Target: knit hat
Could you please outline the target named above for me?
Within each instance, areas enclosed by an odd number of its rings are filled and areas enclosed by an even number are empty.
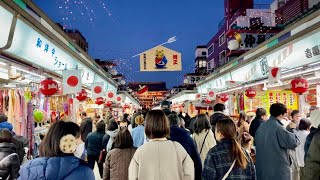
[[[320,110],[318,109],[314,110],[313,110],[310,115],[310,119],[312,127],[318,128],[318,127],[320,123]]]

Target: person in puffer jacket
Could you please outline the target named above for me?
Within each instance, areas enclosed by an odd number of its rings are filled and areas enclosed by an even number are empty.
[[[0,131],[0,179],[7,179],[11,180],[13,179],[17,179],[19,170],[20,170],[20,164],[18,155],[16,152],[16,146],[12,143],[13,141],[13,137],[12,133],[8,130],[4,129]]]
[[[80,129],[78,125],[72,122],[58,121],[51,126],[47,134],[44,138],[40,146],[39,151],[40,157],[32,160],[28,162],[22,166],[19,172],[20,176],[17,180],[42,180],[46,179],[51,180],[93,180],[95,179],[93,171],[88,167],[87,167],[86,163],[74,156],[73,152],[74,153],[77,149],[80,136]]]

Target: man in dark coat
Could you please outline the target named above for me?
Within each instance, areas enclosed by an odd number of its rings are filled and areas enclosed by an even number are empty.
[[[225,109],[226,109],[224,104],[218,103],[214,106],[214,113],[215,114],[211,115],[210,120],[210,122],[213,132],[215,132],[215,129],[216,123],[219,122],[217,121],[226,117],[224,113]]]
[[[289,150],[294,150],[300,143],[300,141],[296,134],[288,131],[283,127],[281,120],[285,117],[287,113],[287,109],[285,105],[280,103],[271,104],[270,111],[271,116],[269,120],[261,124],[257,131],[255,138],[256,146],[256,174],[258,180],[291,180],[291,168],[292,160],[290,159]],[[295,132],[296,125],[292,122],[289,127]]]
[[[255,138],[256,133],[260,125],[267,120],[267,113],[265,109],[263,108],[258,108],[256,111],[256,116],[252,122],[251,123],[249,130],[249,134],[254,138]]]
[[[179,117],[175,114],[170,114],[168,117],[170,125],[170,140],[178,142],[183,146],[192,159],[194,163],[195,173],[195,179],[198,180],[198,179],[201,180],[202,167],[202,163],[200,157],[200,156],[190,135],[188,131],[182,128],[180,128],[180,121]]]
[[[306,154],[305,165],[302,171],[301,178],[301,179],[306,180],[316,180],[320,179],[320,130],[318,129],[315,134],[313,138],[308,151]]]
[[[83,142],[86,142],[86,139],[89,133],[91,133],[93,128],[93,123],[91,118],[87,116],[86,112],[82,112],[80,115],[82,120],[80,127],[81,138]]]

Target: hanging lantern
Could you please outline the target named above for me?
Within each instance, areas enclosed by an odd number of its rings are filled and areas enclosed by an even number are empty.
[[[224,102],[228,101],[229,99],[229,97],[227,93],[223,93],[219,95],[220,100]]]
[[[104,99],[101,97],[97,98],[96,97],[95,104],[100,105],[104,103]]]
[[[246,92],[245,95],[249,98],[254,98],[256,95],[256,91],[253,89],[248,89],[244,92]]]
[[[48,78],[40,82],[40,91],[43,95],[47,96],[51,96],[58,92],[59,88],[58,87],[58,83],[56,82],[51,78]]]
[[[205,101],[206,104],[211,104],[212,101],[211,101],[207,99]]]
[[[105,105],[108,107],[111,107],[113,103],[111,102],[113,101],[107,101]]]
[[[295,93],[302,94],[308,90],[309,86],[307,80],[303,78],[297,78],[291,81],[291,90]]]
[[[76,97],[80,102],[86,100],[87,96],[87,92],[83,89],[82,88],[81,92],[77,93],[77,96]]]
[[[122,107],[125,109],[129,108],[131,107],[127,104],[126,104]]]

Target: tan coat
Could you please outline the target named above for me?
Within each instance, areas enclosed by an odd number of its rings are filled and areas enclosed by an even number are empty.
[[[136,150],[136,148],[128,148],[126,149],[114,149],[109,152],[106,158],[103,175],[103,180],[128,180],[128,170],[130,162]]]
[[[202,165],[204,165],[204,162],[210,149],[214,147],[217,144],[213,133],[211,129],[207,130],[205,129],[199,134],[194,133],[193,135],[193,139],[196,145],[198,151],[200,155],[202,161]],[[204,144],[202,150],[202,152],[201,149],[203,142]],[[205,140],[205,137],[208,132],[208,134]],[[201,153],[199,152],[201,151]]]
[[[179,143],[168,140],[164,140],[160,141],[151,141],[138,148],[130,164],[129,169],[129,180],[194,180],[194,165],[192,160],[183,147]]]

